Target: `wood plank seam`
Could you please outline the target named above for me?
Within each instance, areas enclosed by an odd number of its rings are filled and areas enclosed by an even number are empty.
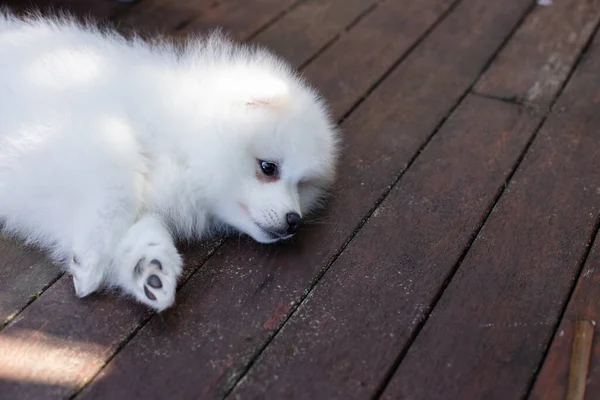
[[[8,317],[4,323],[0,324],[0,332],[5,328],[9,326],[14,322],[15,322],[17,317],[31,304],[39,298],[44,292],[58,281],[66,272],[62,272],[44,286],[43,286],[41,290],[36,293],[32,294],[25,304],[21,308],[17,310],[11,315]]]
[[[565,88],[574,72],[588,50],[600,26],[600,24],[595,27],[593,33],[588,40],[584,48],[573,65],[567,77],[553,98],[550,106],[543,116],[510,172],[506,182],[493,201],[491,206],[487,211],[471,239],[469,244],[465,249],[442,286],[439,293],[435,297],[427,311],[427,315],[419,322],[403,351],[399,354],[392,370],[388,372],[381,386],[374,396],[375,399],[380,398],[409,349],[427,321],[431,313],[435,308],[442,295],[467,254],[491,213],[506,189],[536,137],[541,128],[550,114],[550,110]],[[436,132],[460,104],[469,93],[481,97],[526,107],[528,106],[516,100],[478,93],[472,90],[477,82],[478,78],[450,112],[437,128]],[[488,69],[502,49],[507,44],[523,22],[535,7],[535,2],[523,16],[514,29],[507,37],[505,41],[485,67],[480,76]],[[595,234],[589,245],[584,258],[581,262],[580,273],[591,248]],[[555,327],[553,337],[557,330],[568,303],[568,298],[561,313],[561,317]],[[526,395],[528,396],[533,387],[535,380],[533,378]],[[573,292],[577,282],[575,281],[572,286],[569,300]],[[534,376],[536,378],[541,368],[542,360]],[[600,226],[600,217],[595,230],[596,234]],[[549,341],[543,359],[546,355],[552,340]],[[433,134],[428,141],[433,137]]]
[[[572,284],[568,295],[563,305],[557,321],[554,327],[541,359],[531,379],[524,397],[529,398],[542,367],[557,333],[570,301],[573,295],[578,282],[594,243],[600,229],[600,215],[598,217],[595,228],[589,241],[588,246],[580,262],[579,269],[577,273],[577,277]],[[600,23],[596,25],[585,46],[575,62],[567,77],[561,86],[550,106],[551,110],[557,99],[564,90],[570,80],[576,69],[582,62],[589,50],[596,35],[600,33]],[[527,149],[530,147],[531,143],[528,143]],[[545,120],[550,113],[543,118]],[[537,131],[534,136],[537,136]]]
[[[485,214],[475,233],[441,288],[439,293],[435,297],[422,320],[418,323],[407,344],[394,364],[394,369],[387,374],[380,388],[372,398],[376,399],[380,398],[391,380],[406,354],[423,328],[436,306],[473,244],[518,169],[539,132],[547,119],[551,114],[552,108],[565,89],[575,71],[589,50],[596,35],[600,30],[600,23],[595,27],[593,32],[588,39],[584,48],[571,68],[566,78],[561,85],[527,143],[510,172],[505,184],[500,190],[490,207]],[[557,332],[577,283],[578,279],[572,283],[568,297],[565,301],[551,337],[548,342],[542,358],[529,384],[524,399],[529,397],[541,368],[550,348],[552,342]],[[472,90],[478,79],[477,78],[468,92],[459,101],[450,114],[456,109],[468,93],[481,97],[512,104],[516,104],[527,108],[527,105],[507,98],[503,98],[477,93]],[[597,234],[600,229],[600,217],[599,215],[596,225],[584,255],[580,261],[580,266],[577,276],[580,276]],[[516,27],[511,33],[483,70],[481,76],[488,68],[522,23],[535,7],[535,2],[519,22]]]
[[[306,67],[314,60],[316,59],[340,39],[343,35],[349,31],[357,24],[368,15],[372,13],[384,0],[379,0],[357,16],[349,25],[345,27],[343,31],[337,34],[330,40],[326,43],[319,49],[310,57],[298,67],[298,70],[301,71]]]
[[[127,336],[117,347],[111,355],[105,359],[102,365],[90,379],[70,396],[69,395],[69,400],[76,398],[82,391],[86,389],[88,385],[96,379],[96,378],[123,348],[136,336],[140,330],[144,328],[147,324],[157,313],[149,313]],[[216,245],[212,247],[205,257],[199,262],[197,267],[193,269],[194,270],[178,283],[177,290],[178,290],[188,282],[198,270],[202,268],[211,257],[223,246],[227,239],[223,238],[218,241]]]
[[[510,97],[505,97],[493,95],[485,93],[478,92],[474,89],[471,94],[475,96],[493,100],[500,101],[505,103],[517,105],[522,106],[526,105],[518,96]]]
[[[250,41],[263,32],[282,18],[287,14],[292,11],[307,0],[299,0],[294,3],[275,16],[269,21],[260,28],[250,34],[246,41]]]
[[[594,230],[588,242],[587,247],[579,263],[577,278],[573,281],[568,294],[561,308],[559,316],[546,345],[541,359],[537,366],[536,370],[529,383],[524,398],[530,398],[535,384],[550,350],[551,346],[555,339],[568,307],[573,296],[578,283],[581,278],[581,274],[584,268],[600,230],[600,215],[598,215]],[[588,50],[591,40],[590,40],[581,56],[577,61],[578,64],[583,58],[584,52]],[[600,24],[596,28],[594,34],[591,38],[593,38],[599,30]],[[569,80],[572,73],[572,70],[569,77]]]
[[[192,17],[188,19],[181,21],[174,29],[175,31],[179,31],[183,29],[191,22],[203,14],[203,12],[199,13],[201,14]],[[212,9],[217,7],[218,6],[222,3],[222,1],[216,0],[215,2],[211,4],[208,8],[208,10],[212,10]]]
[[[292,11],[307,0],[297,0],[272,18],[263,25],[250,34],[248,38],[245,39],[245,41],[249,41],[267,29],[278,21],[282,18],[287,14]],[[180,31],[184,29],[189,25],[195,21],[201,18],[203,13],[192,18],[187,21],[181,23],[174,31]],[[223,1],[216,0],[218,1],[208,9],[213,9],[218,7],[222,5]]]
[[[429,27],[425,31],[406,51],[406,52],[399,57],[365,92],[356,102],[349,107],[347,112],[344,113],[338,122],[340,124],[350,116],[371,94],[409,55],[442,23],[458,6],[462,0],[457,0],[451,4],[445,12]]]
[[[199,16],[195,16],[189,19],[183,21],[175,27],[175,31],[178,31],[183,29],[192,21],[202,15],[200,12]],[[216,0],[207,8],[210,10],[222,4],[222,0]]]
[[[377,200],[358,226],[326,265],[310,287],[302,296],[299,302],[294,305],[286,317],[275,330],[269,339],[252,358],[235,383],[226,393],[225,398],[234,390],[259,357],[275,338],[288,321],[296,312],[336,260],[385,199],[444,124],[460,105],[467,96],[472,93],[473,89],[480,78],[489,67],[510,40],[527,17],[536,8],[536,2],[532,2],[529,7],[521,17],[501,44],[491,56],[478,75],[439,123],[411,158],[402,172],[396,176],[386,190]],[[506,184],[497,195],[489,209],[485,214],[470,242],[434,300],[431,307],[426,310],[427,316],[419,322],[405,349],[401,353],[398,357],[403,358],[425,323],[454,274],[460,265],[501,195],[506,187]],[[412,52],[460,3],[460,0],[452,4],[440,18],[408,49],[406,53],[393,64],[386,72],[350,109],[340,120],[340,125],[377,87]],[[548,114],[546,114],[534,131],[524,150],[519,156],[517,164],[511,170],[507,182],[513,176]],[[392,378],[402,359],[395,361],[393,368],[385,374],[384,381],[375,394],[373,398],[379,398]],[[567,79],[561,87],[561,92],[566,85]],[[559,93],[554,97],[553,102],[558,98]],[[569,75],[575,70],[574,66]],[[591,39],[587,45],[591,44]]]
[[[130,15],[134,14],[140,9],[146,6],[143,0],[135,3],[127,10],[119,14],[112,16],[111,19],[113,20],[118,17],[125,18]],[[202,11],[199,15],[190,16],[190,18],[182,21],[175,27],[175,31],[182,29],[188,24],[195,19],[202,15]],[[214,0],[212,4],[207,8],[210,9],[215,8],[223,2],[223,0]]]

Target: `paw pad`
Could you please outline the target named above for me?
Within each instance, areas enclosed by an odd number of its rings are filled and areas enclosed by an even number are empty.
[[[147,297],[151,300],[156,300],[156,296],[149,290],[147,286],[144,286],[144,291]]]
[[[132,243],[127,242],[121,245],[123,250],[119,251],[118,256],[119,260],[114,264],[118,267],[119,279],[119,285],[129,293],[134,295],[139,301],[151,307],[158,312],[170,307],[174,302],[177,285],[177,280],[182,270],[182,261],[175,247],[170,240],[162,242],[156,238],[140,240],[144,238],[137,236],[131,238]]]
[[[147,284],[153,288],[158,289],[163,287],[162,282],[158,276],[153,274],[154,275],[150,275],[147,279]]]
[[[163,269],[161,262],[156,259],[154,259],[149,263],[155,265],[156,265],[158,269],[162,271]]]

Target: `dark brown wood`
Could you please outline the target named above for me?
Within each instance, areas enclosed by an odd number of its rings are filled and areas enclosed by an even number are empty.
[[[600,319],[600,236],[595,242],[574,291],[562,320],[555,333],[550,349],[535,383],[530,399],[535,400],[562,400],[566,398],[570,368],[570,359],[575,338],[574,328],[578,319],[584,319],[597,323]],[[597,328],[594,335],[592,351],[588,374],[586,380],[587,384],[586,391],[588,400],[594,400],[600,392],[600,348],[598,344],[600,339],[600,333]]]
[[[216,28],[220,28],[229,33],[238,40],[245,40],[253,34],[259,31],[262,26],[271,22],[296,4],[300,4],[303,0],[228,0],[220,3],[218,5],[207,10],[198,18],[185,27],[182,33],[205,33]]]
[[[24,399],[67,398],[95,375],[114,351],[120,341],[132,333],[141,320],[148,316],[148,310],[141,306],[133,305],[124,299],[111,296],[95,296],[91,298],[79,299],[75,296],[71,279],[65,275],[13,320],[12,324],[2,330],[0,340],[0,397],[7,399]]]
[[[60,276],[61,270],[47,260],[39,250],[24,246],[15,240],[2,237],[0,241],[0,280],[1,284],[0,297],[0,329],[41,292]]]
[[[592,33],[600,18],[600,0],[560,0],[547,7],[541,6],[536,8],[526,20],[510,43],[478,83],[475,90],[484,94],[527,102],[538,107],[548,107],[556,91],[567,76],[571,66]]]
[[[266,31],[256,37],[253,41],[271,48],[278,49],[280,55],[293,64],[299,66],[315,54],[325,45],[344,32],[347,27],[359,17],[377,5],[375,0],[333,0],[329,1],[317,0],[310,0],[301,4],[292,12],[287,14]],[[289,45],[294,42],[294,46]]]
[[[600,98],[600,80],[597,73],[600,67],[600,41],[596,40],[582,65],[578,68],[509,185],[427,322],[406,355],[385,393],[384,398],[457,399],[471,398],[502,399],[520,398],[526,394],[554,330],[596,223],[600,208],[600,198],[596,189],[600,184],[600,171],[597,167],[600,153],[598,102]]]
[[[0,0],[0,6],[6,5],[16,12],[27,12],[33,10],[46,12],[67,11],[81,17],[93,17],[100,20],[107,20],[119,14],[128,10],[132,5],[114,0]]]
[[[526,114],[522,114],[517,106],[477,97],[469,97],[442,128],[344,252],[257,362],[232,396],[242,398],[257,398],[264,392],[271,398],[325,398],[332,399],[369,398],[375,394],[383,378],[408,340],[476,230],[484,214],[490,207],[535,127],[535,119]]]
[[[363,18],[349,31],[340,36],[330,48],[307,66],[303,72],[309,79],[323,94],[328,101],[334,116],[340,118],[391,68],[415,41],[415,33],[425,35],[424,21],[430,28],[434,22],[458,2],[451,0],[441,0],[437,1],[412,1],[406,2],[390,1],[379,4],[377,8]],[[403,92],[400,97],[406,97]]]
[[[0,332],[0,398],[16,399],[64,398],[72,395],[93,378],[120,346],[151,314],[148,309],[122,297],[100,294],[81,299],[75,296],[70,275],[64,275],[35,301],[13,319],[9,325]],[[187,279],[206,259],[217,245],[214,241],[206,241],[186,251],[183,280]]]
[[[376,201],[478,76],[486,63],[528,7],[530,1],[512,2],[508,5],[480,0],[468,0],[461,4],[433,33],[347,120],[341,174],[325,218],[332,223],[318,225],[318,229],[306,229],[290,244],[264,247],[244,241],[228,243],[179,291],[179,307],[146,325],[82,394],[83,398],[123,398],[168,395],[174,397],[219,397],[240,377],[249,362],[265,344],[329,261],[351,235]],[[417,32],[405,32],[416,38],[426,29],[426,24]],[[177,371],[177,379],[162,371]],[[436,73],[442,63],[444,74]],[[125,371],[138,371],[134,375]]]
[[[594,322],[584,319],[579,319],[575,326],[575,331],[569,378],[569,384],[567,390],[566,400],[583,400],[585,395],[586,383],[594,333]]]
[[[131,7],[128,11],[118,18],[119,23],[119,27],[125,30],[133,30],[142,34],[149,34],[158,33],[169,34],[173,32],[181,26],[199,17],[206,10],[218,3],[218,0],[144,0],[144,1]]]

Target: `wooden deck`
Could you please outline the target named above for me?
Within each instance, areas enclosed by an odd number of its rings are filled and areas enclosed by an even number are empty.
[[[399,398],[422,399],[562,399],[566,396],[576,320],[600,320],[600,237],[596,240],[600,213],[600,0],[555,0],[547,7],[530,0],[143,0],[131,5],[109,0],[36,1],[115,22],[120,29],[180,36],[221,25],[241,40],[262,43],[291,60],[329,100],[345,134],[340,177],[322,222],[305,228],[292,243],[272,246],[219,238],[184,249],[186,264],[176,307],[158,316],[126,299],[99,294],[83,300],[76,299],[70,277],[62,274],[42,254],[5,238],[0,241],[0,399],[198,399],[203,398],[334,399]],[[586,399],[600,399],[600,333],[596,333],[587,379]],[[23,6],[24,0],[3,2]]]

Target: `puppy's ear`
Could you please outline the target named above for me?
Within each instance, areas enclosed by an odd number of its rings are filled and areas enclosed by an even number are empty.
[[[284,107],[286,102],[286,98],[280,97],[282,98],[265,98],[261,99],[259,98],[251,100],[246,102],[246,106],[250,108],[264,108],[276,110],[280,110]]]
[[[264,76],[262,77],[256,77],[250,82],[246,82],[242,89],[246,98],[245,105],[250,108],[263,108],[278,110],[283,108],[287,104],[289,97],[289,84],[280,79],[268,76]]]

